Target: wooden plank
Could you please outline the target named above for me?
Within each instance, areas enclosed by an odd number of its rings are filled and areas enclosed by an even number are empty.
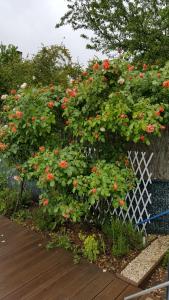
[[[81,287],[83,287],[94,278],[96,277],[96,270],[95,268],[91,268],[91,265],[87,263],[81,263],[80,265],[76,265],[70,272],[65,274],[65,275],[58,279],[54,278],[53,277],[51,282],[50,280],[48,283],[47,289],[46,287],[38,290],[38,291],[35,298],[29,298],[32,299],[48,299],[52,300],[61,299],[70,299],[71,295],[73,297],[74,294],[78,292]],[[57,292],[57,299],[56,296],[56,290]]]
[[[103,300],[103,299],[105,300],[116,299],[116,298],[119,294],[123,292],[128,285],[129,284],[117,278],[111,282],[101,293],[94,298],[94,299],[99,300]]]
[[[134,286],[130,285],[128,285],[120,295],[119,293],[119,296],[115,299],[120,300],[124,300],[125,295],[126,296],[129,296],[130,295],[138,292],[141,291],[140,289]]]
[[[49,300],[78,300],[102,299],[109,300],[115,299],[126,290],[131,286],[130,284],[108,272],[104,273],[96,266],[83,260],[79,265],[73,265],[72,254],[62,249],[57,249],[48,251],[43,247],[38,246],[39,242],[43,244],[45,243],[40,234],[34,233],[19,225],[0,217],[0,232],[4,231],[4,237],[6,241],[5,245],[0,246],[0,300]]]
[[[58,263],[61,260],[65,261],[64,260],[65,253],[63,253],[59,250],[51,253],[49,254],[45,249],[39,250],[40,251],[36,251],[32,250],[27,257],[23,254],[19,261],[6,265],[2,268],[1,267],[0,280],[0,300],[2,296],[4,296],[25,284],[37,276],[41,273],[48,270],[52,266]],[[67,263],[67,256],[66,254],[66,258],[65,267]],[[72,257],[68,256],[70,262],[71,258]]]
[[[20,287],[12,291],[3,298],[5,300],[9,299],[7,300],[34,299],[39,299],[37,295],[42,290],[47,290],[47,291],[50,296],[50,289],[48,289],[49,286],[58,279],[62,277],[66,274],[70,272],[75,266],[72,261],[69,256],[65,256],[64,259],[60,257],[60,262],[50,265],[50,269],[46,270],[44,265],[43,264],[43,269],[41,273],[39,275],[38,271],[37,274],[29,281]],[[54,294],[56,298],[57,292],[57,291],[56,290]],[[0,299],[2,299],[1,296]]]
[[[82,288],[72,297],[70,297],[70,299],[75,300],[80,300],[78,299],[84,300],[89,299],[89,300],[94,298],[95,297],[105,289],[115,278],[115,277],[112,273],[106,272],[108,273],[99,272],[99,273],[96,278],[95,278],[90,282],[83,288]]]

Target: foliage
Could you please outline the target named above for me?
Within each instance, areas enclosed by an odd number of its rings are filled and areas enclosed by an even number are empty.
[[[11,217],[11,219],[15,221],[20,224],[29,219],[32,219],[32,215],[30,211],[27,209],[19,209],[18,211],[13,213]]]
[[[68,76],[76,77],[79,73],[81,67],[72,63],[72,59],[69,50],[62,45],[53,45],[49,47],[42,46],[42,48],[33,58],[32,65],[33,63],[33,72],[35,79],[35,83],[45,85],[52,83],[56,85],[58,84],[67,85],[68,83]]]
[[[58,222],[55,217],[56,216],[50,215],[41,208],[43,207],[38,207],[40,208],[35,208],[32,212],[32,220],[35,227],[42,231],[51,231],[55,229],[58,224]]]
[[[162,266],[165,268],[167,268],[169,264],[169,249],[165,254],[162,261]]]
[[[17,205],[18,199],[18,192],[16,191],[11,191],[10,189],[6,188],[7,189],[0,190],[0,214],[10,216],[15,210]]]
[[[70,240],[67,234],[65,233],[61,233],[63,234],[58,235],[60,234],[52,234],[51,237],[52,238],[50,242],[47,245],[47,249],[50,249],[58,247],[60,248],[64,248],[66,250],[70,250],[72,249],[72,245]]]
[[[87,29],[91,30],[93,34],[87,47],[91,49],[102,50],[108,53],[114,50],[123,51],[128,51],[138,59],[150,63],[160,62],[163,63],[169,59],[169,38],[168,34],[169,22],[169,10],[167,0],[143,0],[132,1],[120,0],[121,1],[111,0],[92,1],[84,0],[68,0],[68,10],[55,27],[59,27],[70,23],[74,30],[82,29],[86,30]],[[87,35],[82,33],[82,37],[89,39]]]
[[[6,46],[1,44],[0,47],[0,95],[9,93],[13,89],[18,89],[20,85],[24,82],[30,85],[37,86],[48,85],[52,83],[56,85],[60,84],[67,85],[70,79],[76,77],[80,73],[81,68],[78,64],[74,64],[70,55],[69,50],[62,45],[53,45],[49,47],[42,46],[38,53],[31,58],[22,58],[22,53],[18,51],[16,46],[12,45]]]
[[[100,252],[99,245],[99,241],[97,239],[95,234],[89,235],[87,237],[82,234],[79,234],[80,239],[83,241],[83,247],[82,251],[84,256],[85,257],[91,262],[92,262],[96,261],[98,256]]]
[[[98,203],[103,204],[106,199],[112,203],[112,207],[127,209],[125,198],[128,191],[134,188],[136,180],[126,155],[126,147],[128,142],[143,143],[150,144],[152,136],[160,137],[161,133],[169,119],[169,96],[168,92],[169,82],[169,69],[167,64],[163,69],[146,65],[140,67],[128,65],[124,60],[104,60],[91,62],[87,69],[75,81],[71,82],[66,90],[58,86],[51,85],[44,88],[31,88],[24,86],[17,91],[12,91],[9,96],[1,97],[2,105],[0,132],[1,139],[0,148],[3,158],[10,160],[16,167],[18,171],[17,181],[22,183],[27,179],[36,181],[41,192],[40,203],[45,213],[61,223],[66,222],[78,222],[86,217],[90,217],[94,205]]]
[[[112,254],[115,256],[121,256],[125,255],[131,250],[141,249],[143,246],[143,238],[142,233],[137,231],[130,222],[127,222],[123,223],[123,221],[118,219],[113,219],[111,223],[108,223],[108,222],[104,224],[102,229],[103,231],[111,242],[112,246]]]
[[[18,51],[18,48],[11,44],[7,46],[2,44],[0,46],[0,96],[7,93],[12,89],[16,89],[24,82],[31,83],[32,81],[32,68],[30,60],[26,59],[26,60],[22,59],[22,53]]]

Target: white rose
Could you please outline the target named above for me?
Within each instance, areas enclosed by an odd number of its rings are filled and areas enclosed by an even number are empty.
[[[125,79],[123,78],[119,78],[118,83],[121,85],[123,85],[125,81]]]
[[[1,100],[6,100],[6,99],[8,96],[9,95],[5,94],[1,96]]]
[[[103,127],[101,127],[100,130],[101,132],[105,132],[105,128]]]
[[[25,89],[27,87],[27,83],[23,83],[20,87],[21,89]]]

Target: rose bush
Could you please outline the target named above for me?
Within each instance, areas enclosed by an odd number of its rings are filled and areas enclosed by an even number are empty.
[[[26,87],[18,91],[12,90],[10,95],[1,98],[3,110],[1,114],[0,137],[0,150],[4,156],[14,162],[21,173],[21,178],[35,179],[41,191],[40,203],[48,213],[55,216],[60,221],[70,220],[74,222],[78,221],[85,216],[89,216],[93,207],[98,201],[104,203],[106,199],[112,202],[112,207],[121,207],[126,208],[125,198],[128,191],[134,187],[136,181],[129,162],[126,157],[125,146],[129,141],[149,144],[153,135],[159,136],[168,124],[169,118],[169,70],[168,65],[159,70],[156,66],[152,67],[145,64],[141,67],[130,65],[124,61],[116,60],[104,60],[103,62],[97,61],[92,62],[89,66],[76,80],[72,80],[66,90],[57,85],[39,89]]]

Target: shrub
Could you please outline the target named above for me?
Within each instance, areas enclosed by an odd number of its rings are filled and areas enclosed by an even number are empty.
[[[105,223],[103,226],[103,231],[111,242],[112,246],[112,254],[116,256],[121,256],[125,255],[131,250],[137,250],[142,248],[143,246],[143,238],[142,233],[137,231],[130,222],[124,222],[118,219],[114,219],[111,223]]]
[[[127,192],[135,187],[136,180],[126,154],[126,146],[129,141],[150,144],[152,135],[159,136],[167,123],[169,114],[168,95],[168,66],[160,70],[156,67],[144,66],[140,69],[121,60],[91,62],[87,70],[75,80],[69,84],[66,90],[58,86],[51,85],[45,88],[35,88],[23,87],[17,91],[11,91],[10,95],[2,97],[2,122],[0,126],[1,135],[0,150],[5,158],[9,159],[17,167],[22,183],[26,179],[34,179],[41,190],[40,203],[46,213],[54,217],[61,222],[78,222],[89,216],[94,206],[98,203],[103,205],[106,200],[112,203],[112,208],[122,207],[124,209],[128,208],[125,201]]]
[[[5,189],[0,191],[0,214],[10,216],[16,209],[18,202],[18,200],[19,196],[17,191],[9,190],[11,189],[7,188]]]
[[[0,191],[0,214],[1,214],[9,216],[13,215],[14,212],[15,214],[18,210],[26,208],[32,204],[31,200],[30,193],[24,191],[22,197],[22,201],[20,201],[20,192],[17,190],[15,190],[7,187]]]
[[[95,234],[89,235],[86,237],[85,235],[81,234],[79,234],[80,239],[83,241],[83,246],[82,250],[84,257],[85,257],[91,262],[92,262],[96,261],[99,254],[100,254],[99,243],[99,242]]]
[[[35,226],[37,228],[42,231],[51,231],[55,229],[58,224],[58,222],[56,218],[54,216],[50,215],[41,208],[37,208],[32,211],[32,217],[33,223]]]
[[[51,235],[51,240],[47,245],[47,249],[50,249],[58,247],[63,248],[67,250],[71,250],[73,249],[72,246],[71,242],[67,234],[66,233],[63,233],[59,234],[55,234]]]
[[[32,215],[30,211],[27,209],[22,209],[18,210],[19,211],[13,213],[11,217],[11,219],[16,221],[18,224],[19,222],[19,224],[24,222],[29,219],[32,219]]]

